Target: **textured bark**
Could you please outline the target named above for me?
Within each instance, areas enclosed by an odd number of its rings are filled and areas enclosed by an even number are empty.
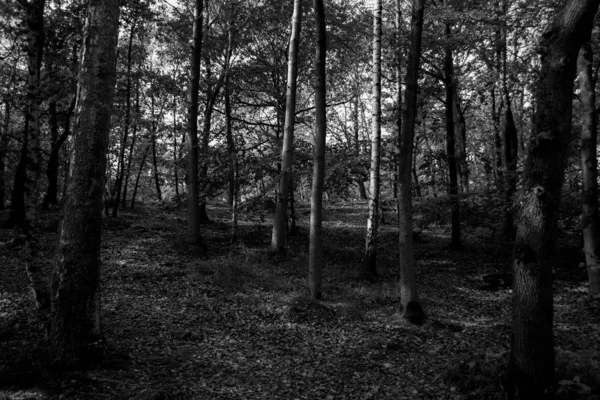
[[[27,139],[24,181],[24,204],[25,218],[22,225],[23,233],[25,237],[25,249],[26,271],[30,284],[35,296],[38,309],[45,314],[49,313],[50,303],[50,297],[47,277],[38,254],[37,222],[38,196],[38,182],[40,171],[40,162],[41,158],[39,137],[40,133],[40,113],[39,109],[40,95],[40,76],[44,39],[43,14],[46,0],[34,0],[26,4],[25,10],[26,14],[25,23],[27,30],[27,95],[26,99]]]
[[[419,324],[424,320],[425,315],[420,304],[416,282],[416,267],[414,255],[412,224],[412,186],[411,175],[417,105],[418,77],[420,64],[421,46],[425,0],[412,0],[411,35],[410,49],[408,57],[406,76],[405,111],[402,123],[402,136],[399,161],[399,191],[398,214],[399,236],[399,251],[401,302],[404,317],[411,322]]]
[[[580,98],[582,105],[581,126],[581,152],[582,174],[582,226],[586,266],[588,270],[589,286],[589,295],[594,296],[600,295],[600,246],[598,200],[598,190],[597,181],[598,177],[597,152],[597,118],[595,88],[592,69],[593,61],[593,55],[591,45],[588,39],[581,49],[578,60]]]
[[[111,114],[116,81],[116,54],[118,35],[119,0],[89,0],[83,36],[84,42],[78,80],[68,191],[64,202],[59,231],[53,262],[52,289],[52,306],[49,336],[55,364],[72,367],[81,367],[95,360],[101,353],[98,342],[101,337],[100,314],[100,257],[103,196]]]
[[[393,194],[394,198],[399,199],[398,192],[399,166],[399,162],[402,134],[402,88],[402,49],[401,42],[403,34],[401,27],[403,22],[402,19],[402,9],[401,0],[396,0],[395,26],[396,42],[397,47],[395,52],[396,58],[396,66],[395,70],[396,78],[396,107],[395,112],[396,134],[396,141],[394,151],[394,171]],[[419,197],[420,195],[420,188],[419,190]]]
[[[200,67],[202,38],[203,4],[202,0],[196,0],[195,7],[193,33],[193,48],[191,57],[190,74],[188,86],[187,123],[187,178],[187,200],[188,222],[188,238],[191,243],[198,245],[202,244],[200,225],[199,184],[198,179],[199,175],[198,160],[199,155],[198,146],[198,96],[200,73]]]
[[[445,92],[446,96],[445,101],[446,133],[446,143],[447,157],[449,176],[449,185],[448,190],[451,203],[451,240],[450,247],[456,249],[461,248],[460,205],[456,153],[454,114],[454,109],[455,86],[454,75],[453,56],[451,48],[447,47],[445,50],[444,73],[445,85]],[[446,39],[449,40],[451,36],[451,28],[449,23],[446,23],[445,28]]]
[[[526,399],[536,399],[549,398],[555,381],[554,368],[553,306],[552,283],[553,252],[557,229],[559,200],[564,176],[566,153],[571,132],[572,98],[577,57],[581,46],[590,33],[592,25],[600,0],[569,0],[557,14],[544,33],[540,42],[541,67],[536,84],[534,121],[524,173],[523,188],[519,198],[519,214],[513,263],[514,272],[512,342],[507,391],[509,398]]]
[[[284,132],[283,143],[281,155],[281,169],[279,179],[279,188],[278,199],[273,224],[271,246],[271,250],[275,255],[279,256],[284,253],[286,238],[286,230],[288,199],[290,187],[293,159],[294,124],[295,120],[297,79],[298,63],[297,63],[301,30],[302,0],[294,0],[294,9],[292,17],[292,28],[289,45],[288,56],[287,88],[286,97]]]
[[[364,261],[365,259],[365,273],[371,275],[375,276],[377,272],[376,264],[377,254],[377,236],[379,216],[380,172],[381,150],[381,61],[382,55],[381,45],[382,35],[382,0],[375,0],[373,12],[373,49],[372,60],[373,64],[372,77],[372,91],[371,156],[369,187],[368,215],[366,232]]]
[[[310,294],[313,299],[320,299],[322,295],[322,271],[323,267],[322,246],[322,211],[325,159],[326,129],[326,32],[323,0],[314,0],[316,40],[315,65],[315,134],[311,199],[309,250],[308,285]]]
[[[469,176],[470,172],[467,157],[467,153],[466,144],[467,140],[466,133],[466,123],[463,110],[461,108],[460,98],[458,93],[458,89],[456,85],[453,86],[453,115],[454,125],[455,143],[456,163],[458,178],[460,184],[459,188],[462,193],[469,193]]]

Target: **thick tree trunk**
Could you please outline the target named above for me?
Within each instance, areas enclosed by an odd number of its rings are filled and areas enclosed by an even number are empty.
[[[44,315],[50,311],[50,295],[47,277],[38,254],[37,222],[38,196],[38,180],[40,172],[40,162],[41,158],[39,137],[40,133],[40,113],[39,109],[40,95],[40,74],[44,41],[44,32],[43,19],[45,0],[34,0],[27,4],[25,21],[27,29],[27,93],[26,124],[27,130],[24,190],[24,202],[25,218],[22,226],[25,239],[25,250],[26,270],[30,285],[35,295],[37,306]]]
[[[411,37],[411,41],[406,73],[405,112],[402,122],[402,136],[399,163],[399,200],[398,204],[399,248],[401,303],[403,310],[403,316],[412,323],[420,323],[424,320],[425,316],[420,304],[416,282],[416,268],[414,254],[412,223],[412,188],[411,173],[414,139],[415,122],[417,107],[418,75],[420,63],[422,31],[423,27],[424,7],[425,0],[412,0]]]
[[[77,99],[73,131],[74,135],[68,189],[62,212],[58,238],[54,256],[52,284],[52,306],[49,337],[56,364],[72,367],[80,367],[94,361],[101,353],[97,341],[101,337],[100,314],[100,256],[104,179],[109,137],[110,121],[116,81],[116,54],[118,35],[119,2],[115,0],[89,0],[84,31],[84,45],[78,79]]]
[[[196,0],[195,5],[193,33],[193,48],[191,58],[190,73],[190,77],[188,89],[187,120],[188,125],[187,134],[187,199],[188,221],[188,231],[189,241],[194,244],[199,245],[202,243],[200,227],[201,221],[199,198],[199,176],[198,159],[199,155],[198,146],[198,96],[200,73],[201,47],[202,45],[203,0]]]
[[[315,66],[315,134],[311,199],[309,250],[308,285],[310,294],[313,299],[320,299],[322,295],[322,271],[323,267],[322,248],[322,209],[325,163],[326,126],[326,32],[323,0],[314,0],[316,39]]]
[[[523,188],[519,198],[519,215],[513,263],[514,273],[512,343],[507,390],[508,398],[525,399],[536,399],[549,398],[554,382],[554,349],[552,276],[553,258],[558,218],[558,209],[564,175],[566,152],[571,131],[572,99],[577,57],[580,47],[589,35],[600,0],[569,0],[558,13],[544,33],[538,48],[541,55],[541,66],[536,85],[534,123],[524,173]]]
[[[381,48],[382,30],[382,0],[375,0],[373,12],[373,50],[372,59],[373,63],[372,78],[372,93],[371,154],[370,177],[367,226],[365,244],[365,273],[374,276],[377,274],[376,260],[377,258],[377,236],[379,217],[380,167],[381,154],[380,150],[381,144],[381,56],[382,52]]]
[[[454,84],[453,99],[453,113],[455,142],[456,164],[459,182],[460,186],[459,187],[461,193],[469,193],[469,169],[467,157],[466,142],[466,123],[463,110],[461,109],[460,98],[458,92],[458,88]]]
[[[301,28],[302,4],[302,0],[294,0],[294,9],[292,19],[292,29],[289,46],[288,58],[287,87],[283,144],[281,155],[281,169],[279,179],[279,188],[278,199],[273,224],[271,247],[273,254],[280,257],[285,251],[287,212],[293,161],[293,150],[294,128],[296,105],[296,98],[297,76],[298,66],[297,62]]]
[[[451,205],[451,248],[458,249],[462,247],[461,239],[460,216],[460,201],[459,197],[456,155],[454,112],[453,110],[454,106],[455,88],[454,75],[453,56],[451,48],[447,47],[445,51],[444,71],[445,77],[445,90],[446,94],[445,103],[445,108],[447,139],[446,144],[448,168],[449,172],[449,193]],[[445,28],[446,38],[450,40],[451,30],[450,24],[446,23]]]
[[[594,296],[600,295],[600,232],[598,204],[598,189],[597,182],[598,176],[597,149],[597,122],[598,118],[596,108],[595,83],[592,70],[593,56],[591,44],[588,40],[581,49],[578,60],[580,100],[582,104],[581,129],[582,192],[582,224],[585,258],[588,271],[589,283],[589,295]]]

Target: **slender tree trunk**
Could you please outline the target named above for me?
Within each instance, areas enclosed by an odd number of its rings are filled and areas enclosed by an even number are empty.
[[[466,123],[463,109],[462,111],[457,86],[453,85],[453,116],[455,140],[456,164],[459,182],[459,187],[461,193],[469,193],[469,170],[467,158],[466,143]]]
[[[524,173],[523,188],[519,198],[519,216],[513,260],[514,277],[512,342],[507,393],[511,399],[541,399],[551,397],[552,386],[555,382],[554,364],[553,307],[552,278],[553,254],[559,213],[558,209],[564,175],[566,155],[571,131],[572,99],[577,60],[579,49],[591,32],[593,22],[600,0],[569,0],[557,14],[543,35],[538,48],[541,55],[541,66],[536,85],[534,123]]]
[[[375,0],[373,14],[373,51],[372,92],[371,155],[370,178],[367,227],[366,234],[365,253],[364,257],[365,261],[365,273],[374,276],[377,274],[376,260],[377,258],[377,241],[380,183],[380,166],[381,154],[380,150],[381,142],[381,52],[382,24],[382,0]]]
[[[132,210],[134,208],[135,200],[137,194],[137,190],[139,185],[139,182],[143,168],[145,164],[146,159],[151,147],[149,143],[144,151],[141,159],[139,168],[136,177],[132,194],[130,206]]]
[[[5,177],[5,163],[4,159],[9,142],[10,138],[8,134],[11,114],[11,110],[9,101],[6,101],[2,133],[0,137],[0,210],[4,210],[5,208],[6,185],[4,175]]]
[[[403,23],[402,18],[402,11],[401,0],[396,0],[395,26],[396,42],[397,47],[395,52],[396,56],[396,67],[395,71],[396,75],[396,107],[395,112],[396,134],[396,141],[394,151],[394,171],[393,194],[397,202],[399,202],[398,190],[399,170],[399,163],[402,133],[402,115],[403,111],[402,98],[402,48],[401,43],[403,35],[401,27]],[[398,209],[398,204],[396,208]]]
[[[116,53],[118,36],[119,2],[115,0],[89,0],[84,31],[84,43],[78,80],[76,110],[73,131],[74,135],[69,186],[63,208],[53,266],[52,293],[52,306],[49,337],[56,364],[74,367],[80,367],[94,361],[102,353],[97,341],[101,338],[100,313],[100,256],[103,196],[111,114],[116,81]]]
[[[127,202],[127,195],[129,182],[131,171],[131,166],[137,138],[137,134],[139,122],[140,114],[140,99],[139,82],[139,78],[136,83],[136,90],[135,113],[133,123],[131,143],[129,147],[128,157],[126,171],[124,177],[123,191],[122,195],[121,206],[122,208],[126,208]]]
[[[25,239],[25,250],[26,270],[30,285],[34,292],[38,308],[45,316],[50,310],[50,296],[47,276],[42,266],[42,261],[38,255],[37,221],[38,215],[38,180],[40,172],[40,162],[41,158],[39,137],[40,133],[40,113],[39,109],[40,95],[40,75],[44,41],[44,28],[43,19],[45,0],[33,0],[27,4],[25,21],[27,29],[27,107],[26,111],[27,125],[26,156],[24,180],[24,202],[25,218],[22,226]]]
[[[133,22],[130,29],[128,45],[127,60],[126,85],[126,95],[124,130],[120,145],[118,163],[118,172],[115,183],[115,190],[114,203],[111,216],[116,217],[118,213],[119,201],[121,198],[121,193],[125,172],[125,154],[131,121],[131,79],[132,59],[133,39],[134,37],[136,24]]]
[[[446,97],[445,102],[447,141],[447,158],[449,174],[449,192],[451,204],[451,241],[450,248],[458,249],[462,247],[461,240],[460,215],[460,202],[458,190],[458,185],[454,123],[454,113],[453,108],[454,104],[455,88],[453,58],[452,49],[446,46],[445,53],[444,72]],[[451,36],[451,27],[449,23],[445,23],[445,30],[447,41]]]
[[[160,174],[158,168],[157,154],[156,145],[156,127],[154,126],[153,131],[151,138],[152,142],[152,159],[154,180],[157,194],[158,201],[162,201],[162,192],[160,186]]]
[[[406,74],[405,113],[402,123],[402,136],[399,163],[399,208],[398,212],[399,238],[399,252],[401,300],[404,318],[413,323],[419,324],[424,320],[425,316],[420,304],[416,282],[416,268],[414,254],[412,224],[412,192],[411,171],[414,141],[414,132],[417,107],[418,75],[420,63],[424,8],[425,0],[412,0],[411,37],[411,41]]]
[[[200,227],[201,222],[200,207],[199,203],[198,160],[199,155],[198,146],[198,96],[200,73],[200,65],[202,40],[203,4],[202,0],[196,0],[195,5],[193,35],[193,48],[191,57],[190,76],[188,91],[188,102],[187,106],[188,110],[187,148],[188,152],[187,157],[187,198],[188,220],[188,229],[189,241],[194,244],[199,245],[202,243]]]
[[[26,119],[25,124],[25,128],[23,136],[23,140],[21,145],[19,161],[16,167],[13,182],[13,186],[11,196],[11,201],[9,215],[8,219],[4,225],[6,228],[17,227],[17,230],[20,230],[25,220],[25,206],[24,197],[26,173],[27,153],[27,135],[29,120]]]
[[[356,158],[359,159],[361,151],[360,150],[360,128],[359,119],[360,105],[359,107],[360,99],[360,92],[359,81],[360,77],[359,76],[355,77],[357,82],[354,89],[352,116],[354,139],[354,149]],[[356,180],[358,190],[359,200],[368,200],[361,169],[358,177]]]
[[[314,0],[316,39],[315,68],[315,145],[313,159],[313,168],[311,200],[309,251],[308,285],[310,294],[313,299],[320,299],[322,295],[322,271],[323,267],[322,248],[322,209],[325,163],[326,123],[326,32],[323,0]]]
[[[173,110],[172,108],[173,116],[173,159],[174,181],[175,187],[176,197],[179,197],[179,188],[178,167],[178,158],[177,135],[177,117],[176,113],[177,105],[176,101],[177,97],[174,93],[173,98]]]
[[[285,109],[285,121],[283,143],[281,157],[281,169],[279,177],[279,188],[278,199],[273,223],[271,247],[271,251],[277,256],[281,256],[285,250],[288,197],[290,192],[290,188],[293,160],[294,121],[296,108],[296,95],[298,63],[297,63],[301,30],[302,0],[294,0],[294,9],[292,19],[292,30],[289,44],[287,82],[286,104]]]
[[[51,149],[46,172],[48,181],[48,188],[42,204],[42,209],[48,209],[50,205],[58,205],[58,173],[60,149],[70,134],[70,122],[75,106],[75,98],[73,98],[65,117],[65,123],[63,133],[58,137],[58,124],[56,112],[56,104],[50,103],[49,107],[51,135]]]
[[[598,176],[597,149],[597,122],[598,118],[596,108],[595,83],[592,70],[593,62],[593,53],[589,38],[581,49],[578,60],[580,98],[582,103],[581,130],[582,191],[582,224],[585,258],[588,271],[589,283],[589,295],[594,296],[600,295],[600,232],[598,204],[598,189],[597,182]]]

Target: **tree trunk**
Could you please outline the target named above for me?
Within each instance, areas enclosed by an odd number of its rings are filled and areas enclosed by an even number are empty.
[[[445,108],[447,139],[446,144],[448,168],[449,172],[449,193],[451,205],[451,240],[450,247],[454,249],[459,249],[462,247],[461,240],[460,215],[460,201],[458,191],[458,179],[457,174],[456,151],[454,124],[454,104],[455,88],[453,58],[452,49],[446,46],[445,52],[444,71],[446,99],[445,100]],[[451,27],[449,23],[445,23],[446,40],[450,40],[451,34]]]
[[[125,110],[124,133],[120,145],[118,163],[118,172],[115,183],[115,190],[114,205],[112,211],[112,216],[116,217],[118,212],[119,202],[120,204],[122,186],[125,174],[125,150],[127,145],[131,116],[131,78],[132,60],[133,38],[134,37],[136,24],[133,22],[130,29],[128,44],[126,81]]]
[[[141,159],[140,164],[134,185],[133,193],[132,194],[130,206],[132,210],[134,208],[135,200],[137,194],[137,190],[139,185],[139,182],[147,156],[149,152],[151,145],[147,145],[146,149],[145,149]]]
[[[322,271],[323,267],[322,248],[322,209],[325,163],[326,129],[326,32],[323,0],[314,0],[316,39],[315,66],[315,140],[314,145],[312,186],[311,195],[310,233],[309,242],[309,256],[308,285],[310,294],[313,299],[320,299],[322,295]]]
[[[558,218],[558,209],[564,175],[566,154],[571,131],[572,99],[577,57],[580,47],[589,35],[600,0],[569,0],[558,13],[544,33],[538,47],[541,57],[541,66],[536,85],[534,123],[524,173],[523,188],[519,198],[519,215],[513,263],[514,274],[512,343],[507,390],[508,398],[527,399],[549,398],[554,379],[554,352],[552,274],[553,258]]]
[[[160,186],[160,176],[158,168],[156,145],[156,127],[153,127],[153,132],[151,136],[152,144],[152,159],[154,180],[157,194],[157,199],[162,202],[162,194]]]
[[[381,154],[380,150],[381,142],[381,53],[382,25],[382,0],[375,0],[373,14],[373,49],[372,92],[371,157],[369,188],[370,195],[368,203],[368,215],[365,245],[365,273],[374,276],[377,274],[376,262],[377,250],[377,241],[380,183],[380,166]]]
[[[172,111],[173,115],[173,163],[174,181],[176,197],[179,197],[179,190],[178,163],[178,158],[177,135],[177,117],[176,113],[177,107],[177,97],[174,93],[173,98],[173,107]]]
[[[25,220],[25,208],[24,197],[26,173],[27,153],[27,134],[29,121],[26,118],[24,135],[20,151],[20,156],[19,161],[16,167],[13,182],[13,186],[11,196],[11,201],[9,215],[8,219],[4,225],[7,228],[16,227],[20,230]]]
[[[200,227],[201,219],[199,202],[198,145],[198,96],[200,73],[200,67],[202,40],[203,4],[202,0],[195,0],[195,6],[193,32],[193,47],[191,59],[187,112],[188,116],[187,143],[187,195],[188,229],[189,241],[194,244],[199,245],[202,243]]]
[[[88,4],[80,69],[78,78],[77,99],[73,131],[74,135],[68,189],[62,212],[58,238],[54,256],[52,284],[52,306],[49,337],[55,364],[72,367],[80,367],[96,360],[102,354],[97,341],[101,337],[100,314],[100,252],[104,182],[109,136],[110,123],[116,80],[116,54],[118,35],[119,2],[115,0],[90,0]]]
[[[127,195],[129,182],[131,171],[131,166],[137,138],[137,134],[139,122],[140,114],[140,103],[139,78],[136,83],[136,94],[135,111],[135,115],[133,123],[131,143],[129,149],[126,171],[124,177],[123,191],[122,195],[121,206],[122,208],[126,208],[127,200]]]
[[[272,253],[277,256],[281,256],[285,251],[287,210],[288,204],[289,187],[291,179],[293,156],[294,123],[296,107],[296,98],[297,76],[298,66],[297,62],[301,28],[302,4],[302,0],[294,0],[294,9],[292,19],[292,29],[289,46],[288,61],[287,86],[285,113],[285,122],[283,142],[281,157],[281,169],[279,179],[279,188],[278,199],[273,224],[271,247]]]
[[[461,108],[460,99],[457,86],[454,84],[453,99],[453,113],[455,141],[456,164],[459,182],[459,187],[461,193],[469,193],[469,170],[467,158],[466,143],[466,123],[463,110]]]
[[[396,137],[396,141],[394,149],[395,154],[394,155],[393,165],[394,171],[393,195],[397,202],[399,201],[398,191],[399,169],[399,162],[402,134],[402,115],[403,111],[402,106],[402,46],[400,45],[403,35],[401,27],[403,23],[402,18],[402,11],[401,0],[396,0],[395,26],[396,44],[397,48],[395,52],[396,56],[396,68],[395,72],[396,76],[396,105],[395,109]]]
[[[588,271],[589,283],[589,295],[594,296],[600,295],[600,246],[597,177],[598,179],[597,160],[597,118],[595,88],[595,83],[593,77],[593,54],[591,44],[588,40],[581,49],[578,60],[580,98],[582,103],[581,130],[582,192],[582,224],[585,258]]]
[[[5,177],[5,163],[4,159],[9,142],[10,138],[8,134],[11,114],[10,102],[7,100],[5,103],[5,109],[3,125],[2,129],[2,133],[0,137],[0,210],[4,210],[5,208],[6,185],[4,175]]]
[[[56,112],[56,104],[51,102],[49,106],[51,135],[51,149],[47,167],[48,188],[42,204],[42,209],[48,209],[50,205],[58,205],[58,173],[60,149],[70,134],[70,122],[75,106],[75,98],[73,98],[65,117],[65,123],[63,133],[58,137],[58,124]],[[67,173],[65,170],[65,176]]]
[[[34,0],[27,4],[26,11],[27,41],[27,105],[26,112],[27,124],[26,157],[24,178],[24,204],[25,218],[22,226],[25,239],[25,250],[26,270],[30,285],[34,292],[38,308],[45,316],[50,310],[50,296],[47,276],[42,266],[42,262],[38,255],[38,240],[37,235],[38,181],[40,170],[40,113],[39,109],[40,97],[40,74],[44,43],[44,32],[43,19],[45,0]]]
[[[416,268],[414,254],[412,224],[412,190],[411,173],[414,139],[414,132],[417,107],[418,75],[420,62],[424,7],[425,0],[412,0],[411,37],[411,41],[406,74],[405,113],[402,122],[402,136],[399,161],[399,200],[398,204],[399,250],[401,301],[404,317],[411,322],[419,324],[424,320],[425,316],[420,304],[416,282]]]
[[[353,102],[352,119],[353,123],[354,141],[354,149],[357,160],[359,159],[360,155],[360,140],[359,136],[360,132],[359,117],[359,106],[360,96],[359,77],[356,77],[357,82],[354,95]],[[362,169],[359,171],[360,175],[356,180],[358,190],[359,200],[366,200],[368,199],[366,191],[363,180]]]

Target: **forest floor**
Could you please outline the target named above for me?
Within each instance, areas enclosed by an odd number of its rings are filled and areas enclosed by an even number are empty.
[[[400,318],[397,258],[397,233],[392,223],[380,227],[377,279],[361,279],[366,213],[364,202],[327,204],[324,225],[324,299],[318,303],[308,301],[305,277],[308,263],[307,205],[298,207],[300,234],[290,239],[286,258],[275,263],[264,255],[270,243],[270,221],[242,214],[238,243],[231,246],[229,216],[224,206],[208,208],[212,223],[203,227],[206,252],[191,251],[184,243],[186,225],[184,211],[157,205],[122,211],[118,218],[105,218],[102,248],[102,317],[107,349],[104,361],[90,369],[65,373],[46,366],[43,331],[36,319],[33,302],[27,285],[21,248],[0,248],[0,399],[388,399],[501,399],[511,330],[511,288],[486,284],[481,278],[490,273],[510,273],[510,247],[480,221],[463,227],[464,249],[455,252],[445,247],[449,241],[447,225],[426,225],[416,246],[417,274],[420,296],[428,321],[417,327]],[[560,260],[555,282],[555,320],[557,391],[560,399],[600,399],[600,301],[587,298],[586,273],[579,265],[571,236],[560,237]],[[42,252],[50,260],[57,213],[43,215]],[[0,228],[0,243],[9,241],[14,233]]]

